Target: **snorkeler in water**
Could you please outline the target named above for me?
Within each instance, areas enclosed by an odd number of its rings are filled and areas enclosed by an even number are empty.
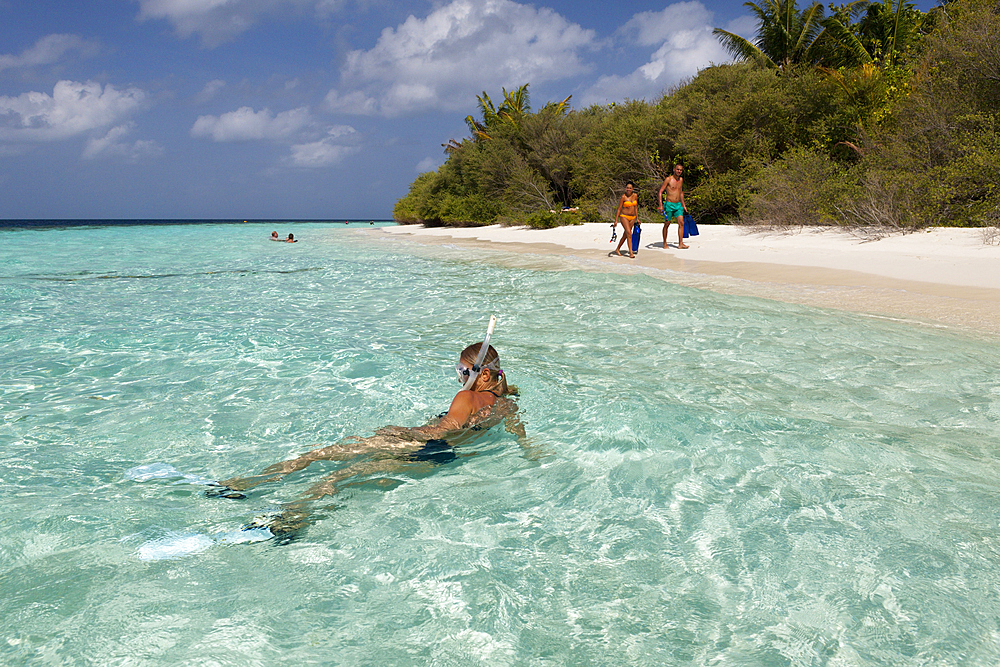
[[[518,395],[516,389],[509,386],[497,352],[488,342],[496,319],[492,317],[485,341],[465,347],[455,369],[463,387],[452,400],[449,410],[427,424],[419,427],[386,426],[379,429],[370,437],[351,437],[333,445],[313,450],[294,459],[273,464],[256,475],[223,480],[208,495],[236,499],[246,498],[245,492],[261,484],[278,480],[291,473],[302,470],[315,461],[357,461],[332,473],[313,486],[299,499],[286,505],[283,513],[251,527],[266,527],[277,536],[289,536],[308,523],[310,505],[321,498],[336,494],[341,486],[351,485],[351,480],[365,481],[369,476],[403,470],[417,464],[431,465],[446,463],[457,457],[453,447],[472,441],[478,433],[504,421],[507,430],[522,439],[525,434],[523,425],[517,418],[517,404],[509,397]]]

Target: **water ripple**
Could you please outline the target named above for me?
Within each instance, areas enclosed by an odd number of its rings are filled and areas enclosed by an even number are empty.
[[[692,289],[643,276],[587,273],[489,251],[447,250],[371,241],[319,225],[301,227],[302,243],[275,250],[262,226],[209,226],[22,232],[1,247],[0,398],[0,494],[7,518],[0,540],[0,574],[5,582],[0,662],[192,663],[306,664],[334,656],[344,664],[602,664],[991,665],[1000,661],[995,582],[1000,574],[1000,393],[995,346],[946,332]],[[342,464],[319,464],[237,501],[206,498],[204,482],[248,472],[386,424],[418,424],[445,409],[457,388],[453,370],[458,349],[481,338],[489,311],[501,317],[494,339],[510,381],[520,387],[525,442],[497,428],[464,449],[453,463],[358,476],[356,484],[316,508],[316,520],[296,543],[240,542],[240,527],[299,495]],[[48,256],[29,252],[44,241]]]

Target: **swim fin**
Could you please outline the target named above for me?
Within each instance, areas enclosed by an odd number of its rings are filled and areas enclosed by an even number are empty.
[[[689,213],[685,212],[684,215],[684,238],[688,238],[690,236],[698,236],[699,232],[695,221]]]
[[[243,492],[215,482],[208,484],[209,488],[205,492],[205,497],[235,499],[245,499],[249,496]]]

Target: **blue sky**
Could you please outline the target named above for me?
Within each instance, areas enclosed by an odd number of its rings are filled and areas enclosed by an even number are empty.
[[[385,219],[417,174],[443,163],[442,143],[468,135],[463,118],[476,111],[476,95],[485,90],[498,100],[501,88],[528,83],[533,107],[571,95],[574,108],[624,99],[650,99],[708,65],[729,60],[710,31],[718,26],[752,37],[754,25],[741,3],[712,0],[619,3],[562,1],[526,5],[512,0],[389,1],[385,0],[107,0],[100,2],[0,0],[0,218],[227,218]]]

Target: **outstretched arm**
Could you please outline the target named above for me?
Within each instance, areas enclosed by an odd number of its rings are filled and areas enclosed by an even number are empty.
[[[508,415],[504,421],[504,425],[505,431],[514,435],[517,437],[517,441],[523,452],[525,458],[532,461],[538,461],[549,453],[540,444],[536,444],[533,439],[527,436],[525,427],[518,414],[515,407],[515,411]]]
[[[658,192],[658,205],[657,210],[662,213],[663,210],[663,193],[668,186],[668,182],[670,177],[668,176],[663,182]]]

